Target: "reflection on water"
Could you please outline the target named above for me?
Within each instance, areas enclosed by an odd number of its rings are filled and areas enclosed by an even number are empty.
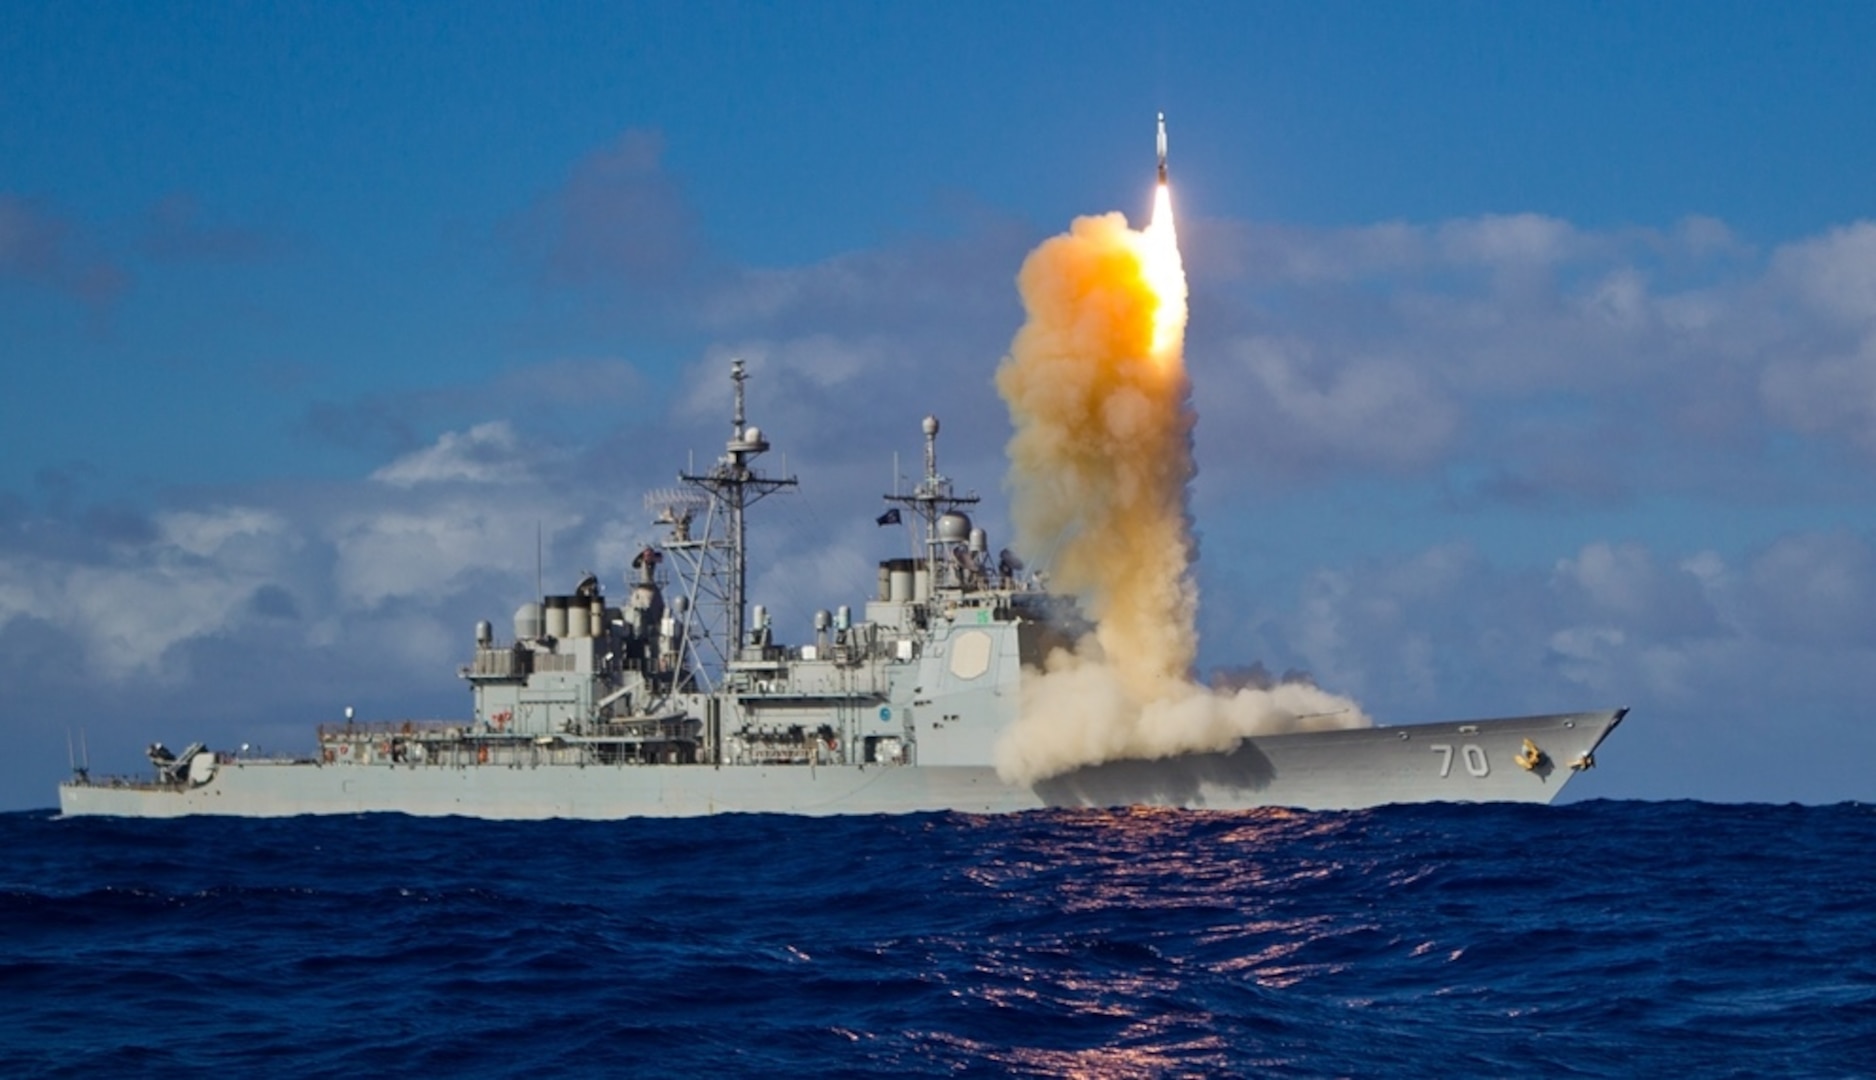
[[[1267,1016],[1272,1035],[1305,1038],[1274,994],[1344,972],[1363,951],[1391,944],[1363,909],[1343,909],[1351,879],[1373,872],[1375,860],[1361,856],[1362,817],[1274,810],[1224,814],[1142,808],[1040,815],[1026,827],[993,826],[990,841],[956,874],[961,889],[998,913],[988,930],[963,939],[926,938],[938,964],[957,963],[948,985],[967,1021],[957,1028],[978,1033],[999,1015],[1025,1018],[1000,1042],[940,1029],[907,1034],[940,1059],[985,1060],[1013,1070],[1053,1075],[1142,1076],[1245,1066],[1219,1031],[1248,1017]],[[1274,1068],[1287,1059],[1280,1053],[1261,1059]]]
[[[1195,1074],[1213,1069],[1222,1073],[1231,1066],[1230,1045],[1217,1034],[1183,1038],[1165,1031],[1166,1022],[1144,1021],[1123,1033],[1123,1044],[1066,1049],[1026,1046],[1006,1047],[943,1033],[931,1033],[922,1039],[930,1049],[986,1066],[992,1066],[1014,1073],[1080,1078],[1129,1078]]]

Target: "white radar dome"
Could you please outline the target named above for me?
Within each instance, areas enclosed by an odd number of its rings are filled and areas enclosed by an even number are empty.
[[[952,511],[940,516],[937,520],[937,538],[946,543],[964,543],[968,541],[972,530],[971,520],[963,513]]]

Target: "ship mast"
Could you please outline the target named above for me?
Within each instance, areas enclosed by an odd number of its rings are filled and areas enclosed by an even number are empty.
[[[925,438],[925,476],[910,494],[902,495],[896,493],[883,496],[886,500],[909,509],[923,521],[925,529],[925,556],[928,577],[934,591],[942,584],[949,584],[943,575],[944,569],[951,564],[944,556],[944,548],[952,541],[939,535],[938,522],[942,516],[963,506],[973,505],[981,501],[974,491],[964,495],[954,494],[950,480],[937,472],[936,439],[940,429],[938,417],[929,415],[923,419],[922,428]]]
[[[769,494],[798,484],[794,477],[768,477],[753,470],[751,462],[771,447],[760,429],[745,422],[745,382],[748,377],[743,359],[732,360],[731,379],[734,385],[734,407],[731,438],[727,441],[725,453],[710,470],[701,474],[679,474],[682,481],[706,492],[724,511],[727,518],[727,565],[721,567],[726,626],[726,660],[733,658],[744,643],[746,611],[746,508]]]

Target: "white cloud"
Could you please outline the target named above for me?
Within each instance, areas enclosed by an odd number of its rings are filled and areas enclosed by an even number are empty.
[[[1232,369],[1223,377],[1214,377],[1199,402],[1202,446],[1207,453],[1252,467],[1281,471],[1348,466],[1406,469],[1431,463],[1447,446],[1461,417],[1457,407],[1427,374],[1398,359],[1353,357],[1328,359],[1310,341],[1293,338],[1248,338],[1231,343]]]
[[[1760,390],[1770,415],[1795,430],[1809,434],[1839,434],[1871,451],[1876,451],[1876,336],[1863,340],[1851,352],[1797,357],[1768,364],[1761,375]]]
[[[337,521],[328,534],[335,558],[333,577],[339,596],[349,605],[371,607],[395,598],[421,599],[446,594],[463,575],[482,570],[511,573],[531,564],[538,536],[551,545],[564,532],[581,524],[584,518],[549,499],[538,497],[529,500],[445,499],[414,509],[375,508]]]
[[[1195,276],[1195,314],[1188,352],[1198,393],[1201,449],[1228,456],[1240,484],[1359,474],[1378,465],[1424,477],[1468,460],[1508,479],[1480,495],[1531,502],[1560,497],[1605,504],[1659,490],[1714,492],[1746,482],[1776,484],[1759,453],[1766,440],[1794,433],[1876,451],[1876,223],[1861,222],[1758,255],[1712,219],[1689,218],[1668,229],[1587,230],[1537,214],[1329,230],[1223,223],[1198,243],[1209,278]]]
[[[207,558],[222,553],[234,541],[242,538],[259,539],[289,532],[286,520],[273,511],[252,507],[235,507],[200,511],[177,511],[157,515],[156,522],[161,541],[189,554]]]
[[[1651,319],[1653,313],[1645,278],[1636,268],[1624,267],[1609,272],[1596,282],[1579,302],[1585,318],[1592,324],[1601,323],[1614,331],[1631,333],[1643,329]]]
[[[1510,215],[1486,215],[1476,218],[1454,220],[1441,225],[1436,232],[1437,250],[1451,262],[1498,267],[1534,266],[1561,262],[1579,253],[1583,240],[1577,230],[1565,221],[1537,214],[1526,213]]]
[[[1758,379],[1759,392],[1769,416],[1800,433],[1841,437],[1876,454],[1876,222],[1858,222],[1820,236],[1784,246],[1774,253],[1762,302],[1776,304],[1776,335],[1767,340]]]
[[[1299,611],[1293,623],[1292,644],[1320,684],[1359,698],[1368,692],[1367,679],[1361,663],[1352,655],[1345,627],[1351,615],[1358,619],[1360,614],[1345,611],[1355,596],[1355,584],[1347,573],[1321,569],[1310,576],[1304,588]]]
[[[880,377],[896,366],[890,349],[878,340],[843,338],[830,334],[816,334],[778,340],[751,339],[715,344],[687,373],[687,390],[678,407],[679,417],[704,421],[725,420],[732,414],[733,387],[727,376],[733,359],[745,360],[750,379],[761,379],[759,390],[745,390],[750,396],[749,414],[774,415],[802,397],[866,380],[877,386],[886,381]]]
[[[1548,647],[1560,660],[1565,677],[1572,681],[1594,686],[1599,690],[1608,681],[1605,670],[1614,663],[1619,652],[1624,651],[1628,643],[1628,636],[1621,628],[1612,626],[1567,626],[1553,632],[1548,639]]]
[[[464,432],[446,432],[432,445],[404,456],[372,473],[371,479],[384,484],[400,487],[449,482],[464,482],[480,484],[513,484],[531,479],[529,467],[521,451],[521,442],[510,422],[504,420],[481,423]]]
[[[1706,596],[1705,585],[1719,576],[1714,572],[1704,579],[1678,566],[1662,567],[1648,549],[1637,543],[1614,544],[1598,542],[1586,546],[1574,557],[1558,561],[1555,583],[1567,592],[1579,592],[1591,612],[1620,619],[1624,624],[1647,630],[1651,635],[1673,637],[1714,633],[1719,630],[1718,620]]]
[[[1680,221],[1662,246],[1665,250],[1678,251],[1695,259],[1719,255],[1743,255],[1748,253],[1748,249],[1725,223],[1711,217],[1700,215],[1690,215]]]
[[[1780,248],[1773,257],[1773,273],[1790,285],[1801,298],[1817,310],[1842,322],[1866,328],[1876,323],[1876,222],[1860,221],[1819,236]]]
[[[705,312],[705,319],[713,325],[732,326],[770,320],[804,305],[829,299],[858,301],[871,291],[872,284],[864,270],[863,259],[844,255],[809,267],[778,269],[753,269],[744,273],[732,288],[723,290],[712,298]]]
[[[180,643],[224,631],[232,625],[247,603],[249,590],[213,568],[193,569],[162,565],[117,569],[98,569],[70,573],[59,592],[60,602],[69,606],[53,619],[83,637],[91,665],[107,678],[152,677],[165,681],[185,676],[186,672],[166,668],[165,657]]]
[[[86,667],[107,680],[150,678],[170,683],[188,678],[189,673],[173,662],[174,649],[185,642],[235,631],[247,620],[256,589],[287,579],[290,560],[302,543],[288,521],[276,513],[252,507],[223,507],[158,515],[156,538],[140,547],[115,549],[102,564],[40,554],[0,562],[0,626],[14,618],[33,617],[64,631],[83,644]]]
[[[1784,535],[1753,557],[1745,573],[1748,609],[1755,635],[1771,642],[1801,644],[1826,650],[1861,649],[1876,646],[1876,553],[1867,539],[1845,530]]]

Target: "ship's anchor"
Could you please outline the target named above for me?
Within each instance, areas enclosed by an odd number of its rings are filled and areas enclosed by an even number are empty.
[[[1548,755],[1543,751],[1529,738],[1524,738],[1522,751],[1514,757],[1515,762],[1527,771],[1533,771],[1537,769],[1548,761]]]
[[[1585,753],[1569,765],[1571,769],[1578,772],[1593,768],[1597,765],[1592,753]]]

